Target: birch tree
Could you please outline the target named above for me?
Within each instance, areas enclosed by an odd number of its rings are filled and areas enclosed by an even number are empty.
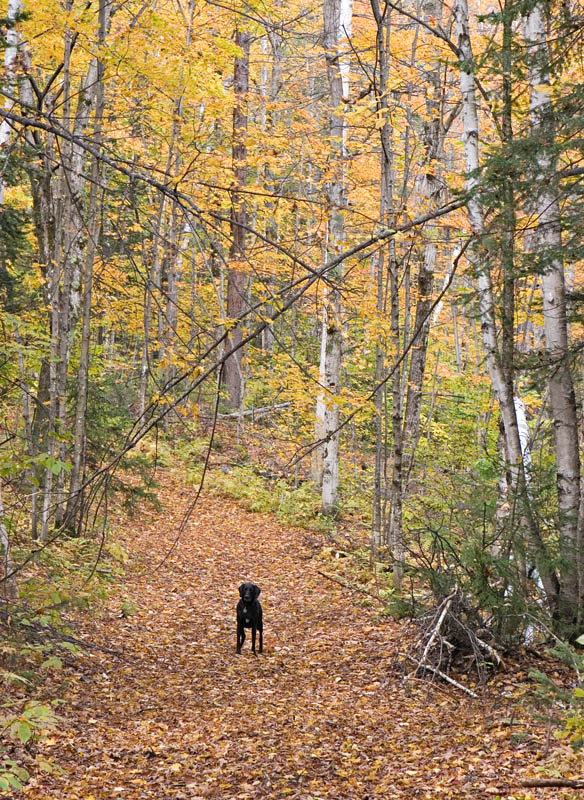
[[[479,121],[476,95],[475,62],[471,42],[467,0],[456,0],[454,10],[456,23],[463,129],[463,145],[465,158],[466,188],[469,195],[467,209],[470,228],[475,241],[469,256],[476,278],[482,340],[489,375],[502,417],[507,461],[511,478],[511,491],[522,503],[526,534],[529,538],[542,570],[542,578],[550,604],[554,606],[557,599],[558,589],[557,578],[547,563],[547,553],[531,511],[526,489],[525,475],[513,393],[512,370],[504,365],[498,342],[495,311],[496,307],[489,253],[484,245],[486,231],[484,211],[480,196],[479,167]]]
[[[528,55],[530,92],[530,122],[534,148],[532,215],[535,220],[534,250],[537,256],[541,281],[546,353],[549,371],[549,395],[553,424],[556,466],[562,585],[560,616],[567,622],[575,622],[581,615],[582,584],[582,544],[579,531],[580,487],[580,466],[578,424],[574,387],[570,368],[564,266],[562,255],[562,232],[556,168],[554,117],[551,95],[550,43],[548,36],[548,16],[550,11],[545,2],[535,2],[524,20],[524,31]]]
[[[351,37],[352,14],[352,0],[324,0],[323,9],[324,30],[323,34],[329,94],[329,175],[326,186],[326,195],[329,208],[327,256],[334,257],[340,253],[344,240],[344,226],[343,211],[346,206],[345,172],[346,168],[346,131],[342,99],[348,99],[349,87],[349,59],[347,53],[347,40]],[[324,514],[331,514],[336,507],[338,498],[339,420],[339,409],[337,398],[340,387],[342,348],[342,321],[341,298],[337,287],[342,279],[341,265],[329,275],[336,286],[327,289],[322,321],[320,371],[321,394],[317,408],[317,437],[324,440],[322,448],[322,506]],[[318,419],[322,414],[322,427]]]
[[[242,339],[241,325],[232,322],[242,314],[245,306],[245,284],[246,274],[244,267],[246,256],[246,233],[247,215],[245,197],[241,190],[245,189],[247,178],[247,138],[248,117],[247,108],[249,84],[249,64],[251,33],[241,26],[245,23],[238,19],[236,31],[235,42],[241,53],[235,57],[234,75],[233,142],[232,149],[233,171],[233,186],[231,210],[231,244],[229,252],[229,268],[227,292],[227,313],[230,329],[226,344],[226,350],[240,346]],[[239,408],[243,400],[242,352],[240,348],[226,359],[224,371],[224,379],[228,394],[228,402],[230,407],[235,409]]]
[[[80,534],[81,515],[76,518],[81,505],[81,487],[85,462],[86,446],[86,421],[89,375],[91,319],[94,265],[96,255],[101,222],[98,212],[98,196],[102,174],[101,165],[97,157],[92,157],[91,162],[90,187],[85,225],[87,230],[86,248],[84,254],[84,266],[81,278],[82,291],[80,360],[77,375],[77,400],[75,413],[72,466],[66,512],[63,523],[72,529],[77,528]],[[93,145],[99,147],[102,141],[103,114],[105,105],[104,66],[100,58],[96,56],[95,83],[95,111],[93,123]],[[101,47],[105,40],[109,16],[109,8],[105,0],[99,0],[99,8],[98,12],[99,24],[97,43]]]
[[[4,508],[2,498],[2,488],[0,484],[0,599],[3,594],[6,601],[13,601],[17,599],[18,595],[18,590],[14,562],[12,556],[11,544],[10,537],[5,522]]]
[[[16,26],[18,19],[24,8],[24,0],[8,0],[7,19],[8,27],[5,35],[6,45],[4,52],[4,111],[12,111],[17,103],[17,63],[20,47],[19,34]],[[5,162],[12,137],[12,125],[7,118],[3,117],[0,122],[0,154]],[[4,206],[5,185],[4,174],[5,163],[0,174],[0,209]]]

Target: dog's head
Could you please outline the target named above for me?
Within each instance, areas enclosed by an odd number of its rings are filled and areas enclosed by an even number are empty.
[[[244,582],[239,588],[239,593],[242,600],[247,603],[251,603],[257,599],[261,591],[260,587],[250,582]]]

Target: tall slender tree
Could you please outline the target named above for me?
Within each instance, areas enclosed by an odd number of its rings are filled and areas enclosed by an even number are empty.
[[[226,343],[227,351],[234,347],[240,348],[226,359],[224,371],[224,379],[228,394],[228,402],[230,407],[235,409],[239,408],[243,400],[244,385],[242,367],[242,331],[241,324],[235,322],[242,314],[246,304],[245,287],[247,274],[245,268],[247,211],[244,191],[247,183],[247,148],[249,72],[251,33],[244,26],[246,21],[238,19],[236,28],[235,43],[240,51],[235,59],[234,72],[234,87],[235,99],[233,111],[233,182],[231,212],[231,243],[229,253],[229,267],[227,293],[227,311],[229,331]]]
[[[327,255],[334,257],[340,253],[344,240],[344,221],[343,212],[346,206],[346,133],[343,100],[348,98],[348,57],[346,53],[346,42],[351,37],[352,0],[324,0],[323,7],[324,32],[323,36],[329,93],[329,174],[326,184],[326,193],[329,212]],[[339,408],[337,398],[340,388],[342,349],[342,320],[341,297],[338,287],[342,279],[342,264],[329,276],[337,285],[327,290],[323,316],[321,339],[321,363],[320,368],[322,395],[317,414],[322,413],[322,426],[317,427],[317,436],[322,432],[323,445],[322,458],[322,506],[324,513],[330,514],[336,509],[338,496],[339,426]]]
[[[555,117],[551,95],[551,70],[548,25],[550,10],[545,2],[535,2],[526,15],[524,27],[529,66],[530,100],[530,119],[534,158],[533,173],[533,196],[530,204],[535,224],[534,242],[541,279],[546,356],[548,361],[550,406],[554,422],[554,444],[555,448],[562,580],[559,615],[567,621],[576,622],[581,616],[582,584],[582,546],[579,522],[580,500],[580,467],[578,423],[575,394],[569,358],[565,276],[562,254],[562,236],[558,186],[555,133]]]

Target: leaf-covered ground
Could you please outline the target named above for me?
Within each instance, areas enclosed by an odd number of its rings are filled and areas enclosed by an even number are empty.
[[[271,515],[251,514],[225,499],[202,497],[185,532],[169,559],[157,566],[172,545],[183,511],[193,495],[167,479],[161,493],[162,513],[149,512],[128,525],[124,537],[133,557],[127,581],[112,598],[108,613],[85,628],[83,635],[124,653],[123,660],[95,651],[64,670],[61,694],[65,702],[60,730],[44,748],[66,770],[66,778],[35,777],[23,794],[37,800],[105,799],[254,798],[417,798],[558,797],[558,790],[499,789],[533,773],[543,748],[543,735],[516,707],[517,673],[498,675],[478,702],[446,686],[431,686],[418,680],[404,683],[392,668],[400,624],[379,615],[379,608],[364,607],[359,596],[317,574],[322,567],[301,530],[282,528]],[[242,655],[235,655],[235,609],[238,585],[247,578],[261,585],[265,622],[264,655],[253,658],[247,638]],[[130,596],[138,611],[127,618],[119,615],[123,598]]]

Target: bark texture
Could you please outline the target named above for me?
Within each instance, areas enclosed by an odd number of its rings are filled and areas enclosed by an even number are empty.
[[[343,99],[348,91],[348,58],[345,47],[340,44],[351,36],[352,0],[325,0],[323,7],[324,32],[323,39],[326,60],[329,91],[329,130],[330,134],[329,155],[329,177],[326,187],[329,216],[327,256],[334,257],[340,253],[344,240],[344,227],[343,210],[346,205],[345,170],[346,154],[346,135],[343,105]],[[322,506],[324,514],[331,514],[337,506],[338,494],[339,409],[337,398],[340,388],[342,349],[342,314],[340,294],[336,288],[327,291],[325,312],[323,316],[321,359],[320,369],[322,392],[320,411],[323,415],[322,434],[324,441],[322,452]],[[329,275],[338,285],[342,278],[342,265]]]
[[[246,273],[243,268],[246,256],[246,237],[245,228],[247,217],[244,194],[237,191],[245,188],[247,180],[247,96],[249,88],[249,57],[251,38],[251,32],[237,28],[235,41],[242,53],[235,58],[234,78],[235,103],[233,113],[233,161],[234,189],[232,195],[231,220],[231,244],[229,254],[230,267],[228,276],[227,297],[227,314],[231,327],[226,342],[226,350],[241,346],[242,336],[241,324],[232,324],[242,313],[245,307],[245,293]],[[228,394],[228,404],[232,409],[240,408],[243,398],[242,352],[241,348],[226,359],[224,371],[224,379]]]
[[[541,568],[543,581],[550,605],[555,606],[558,590],[557,579],[549,567],[545,569],[547,554],[531,511],[527,493],[524,468],[509,365],[504,365],[498,344],[494,296],[489,255],[484,245],[485,229],[484,212],[479,193],[478,170],[480,165],[479,150],[479,121],[476,97],[476,83],[474,75],[474,58],[470,38],[467,0],[456,0],[454,8],[459,56],[463,128],[463,142],[467,177],[466,188],[470,195],[467,206],[470,227],[476,241],[468,256],[476,274],[482,341],[489,375],[502,417],[506,451],[512,493],[521,503],[525,521],[526,531]]]
[[[556,171],[554,117],[551,96],[547,9],[543,2],[537,2],[525,19],[524,28],[530,60],[530,118],[534,147],[534,199],[532,210],[536,223],[534,250],[538,255],[541,278],[546,354],[549,367],[549,396],[554,425],[560,544],[562,560],[561,573],[562,591],[560,616],[575,622],[580,615],[582,544],[579,537],[580,469],[578,426],[575,394],[569,360],[568,328],[566,312],[566,293],[562,246],[561,221]]]

